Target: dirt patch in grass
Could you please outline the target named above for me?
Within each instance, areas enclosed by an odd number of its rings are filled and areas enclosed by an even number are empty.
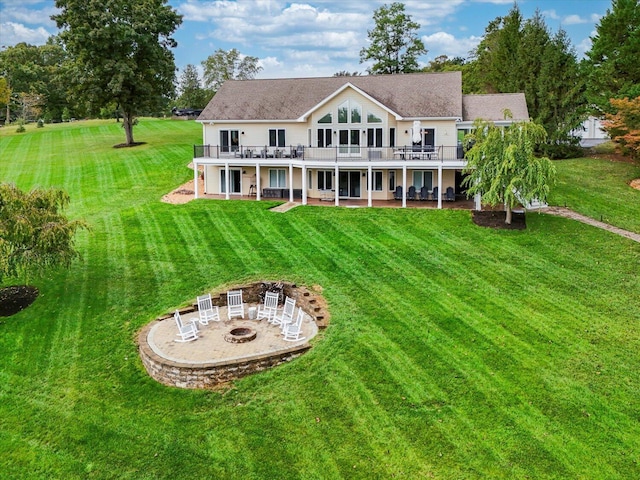
[[[640,190],[640,178],[638,178],[633,180],[628,184],[633,188],[639,190]]]
[[[472,210],[472,219],[474,223],[480,226],[498,229],[505,229],[522,230],[526,228],[525,212],[512,212],[512,220],[511,224],[505,224],[506,215],[506,211],[482,210],[483,211],[476,210]]]
[[[39,295],[39,291],[36,287],[25,285],[15,285],[6,287],[0,289],[0,317],[6,317],[11,316],[17,313],[31,305]]]

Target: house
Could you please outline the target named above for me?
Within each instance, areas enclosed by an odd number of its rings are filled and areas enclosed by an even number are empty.
[[[401,201],[404,207],[409,194],[435,201],[440,209],[446,192],[461,194],[462,169],[466,166],[461,140],[478,118],[506,125],[514,121],[529,120],[524,94],[463,95],[461,72],[366,76],[226,81],[198,118],[203,128],[203,144],[194,146],[194,177],[200,166],[204,167],[204,193],[223,195],[226,199],[253,194],[257,200],[268,198],[298,199],[305,205],[309,199],[326,199],[338,205],[341,199],[366,199],[369,206],[376,200]],[[505,121],[504,109],[509,109],[513,117]]]

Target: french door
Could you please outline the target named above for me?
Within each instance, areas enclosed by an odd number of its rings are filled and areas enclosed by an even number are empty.
[[[339,153],[346,155],[360,155],[360,129],[344,129],[339,131]]]
[[[242,194],[241,183],[241,170],[237,169],[229,169],[229,182],[230,188],[229,192],[232,194]],[[225,169],[220,169],[220,193],[226,193],[226,182]]]
[[[361,198],[361,172],[357,171],[339,171],[339,196],[345,198]]]

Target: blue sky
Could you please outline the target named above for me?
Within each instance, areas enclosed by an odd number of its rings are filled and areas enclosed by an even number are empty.
[[[367,30],[373,27],[373,10],[392,1],[311,0],[294,2],[271,0],[169,0],[170,4],[184,16],[183,23],[175,34],[179,46],[174,50],[177,66],[181,69],[190,64],[198,65],[218,48],[226,49],[237,48],[242,54],[257,56],[263,69],[257,78],[329,76],[341,70],[365,72],[367,65],[359,63],[359,50],[367,44]],[[406,0],[406,11],[421,27],[418,33],[429,51],[419,62],[425,64],[440,55],[465,57],[479,42],[489,21],[507,14],[514,0]],[[567,32],[579,58],[591,47],[589,37],[595,33],[595,26],[611,5],[611,0],[517,0],[524,18],[530,18],[537,8],[541,11],[552,33],[561,27]],[[49,18],[55,11],[53,0],[0,0],[0,46],[10,46],[22,41],[37,45],[44,43],[49,35],[57,33],[56,25]]]

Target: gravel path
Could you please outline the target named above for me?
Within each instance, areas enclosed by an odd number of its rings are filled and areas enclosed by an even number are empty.
[[[544,213],[560,216],[578,221],[599,228],[603,229],[640,243],[640,234],[625,230],[577,213],[567,208],[563,207],[552,206],[540,209]]]

